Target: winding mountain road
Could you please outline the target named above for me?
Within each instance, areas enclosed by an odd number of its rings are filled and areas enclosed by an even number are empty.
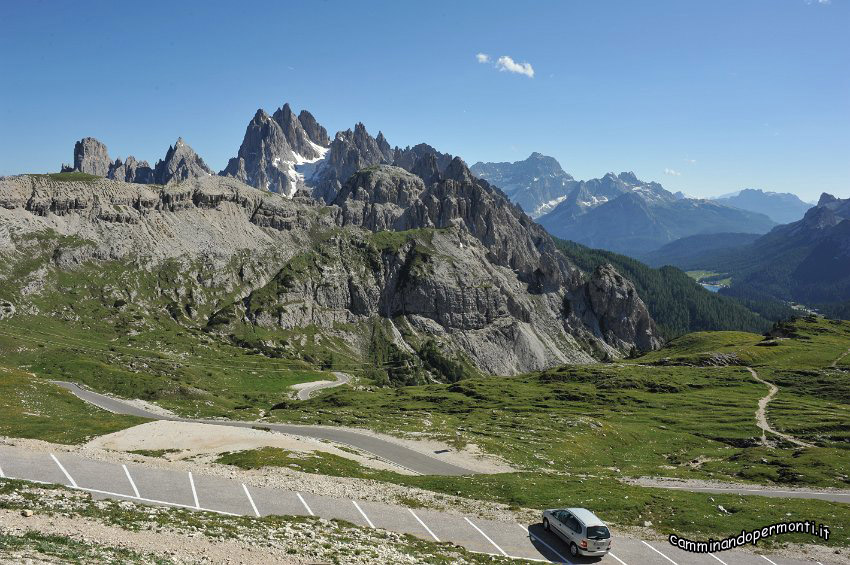
[[[353,447],[376,456],[385,461],[418,474],[458,476],[475,474],[476,472],[440,459],[437,454],[431,455],[404,446],[397,442],[354,429],[248,421],[189,419],[157,414],[132,405],[119,399],[93,392],[74,383],[62,381],[51,381],[55,384],[69,391],[82,400],[113,413],[135,416],[155,420],[183,421],[213,425],[249,428],[260,427],[284,433],[331,441]]]
[[[314,393],[324,389],[332,388],[346,384],[350,382],[352,378],[349,374],[341,372],[334,372],[336,379],[335,381],[315,381],[294,386],[298,388],[297,396],[298,400],[308,400]]]

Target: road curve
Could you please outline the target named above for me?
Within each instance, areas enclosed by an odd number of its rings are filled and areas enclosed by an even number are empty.
[[[324,389],[336,387],[349,383],[352,377],[346,373],[340,372],[334,372],[336,379],[335,381],[315,381],[301,385],[297,393],[297,398],[300,400],[308,400],[314,393]]]
[[[192,422],[213,425],[248,428],[260,427],[284,433],[326,440],[351,446],[374,455],[392,464],[423,475],[443,475],[454,476],[475,474],[474,471],[449,463],[434,456],[408,448],[396,442],[378,437],[364,432],[343,428],[247,421],[190,419],[167,416],[153,413],[129,404],[119,399],[107,396],[85,389],[74,383],[62,381],[51,381],[55,384],[69,391],[82,400],[106,410],[114,413],[142,417],[147,419]]]

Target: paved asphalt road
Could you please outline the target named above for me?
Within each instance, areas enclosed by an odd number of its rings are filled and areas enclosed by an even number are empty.
[[[352,446],[372,454],[386,461],[420,474],[431,475],[470,475],[474,472],[439,459],[439,454],[430,455],[410,449],[399,444],[367,434],[341,428],[284,424],[275,424],[264,422],[245,422],[226,420],[194,420],[162,416],[128,404],[118,399],[102,395],[80,387],[72,382],[54,381],[54,383],[68,390],[83,400],[114,413],[132,415],[157,420],[179,420],[218,425],[249,428],[259,426],[284,433],[328,440]]]
[[[337,379],[334,381],[318,381],[310,383],[306,383],[303,387],[298,390],[297,397],[300,400],[307,400],[316,392],[320,390],[336,387],[350,382],[351,376],[342,372],[333,372]]]
[[[803,490],[789,490],[755,486],[750,488],[713,486],[707,487],[700,487],[684,484],[667,484],[655,482],[643,482],[638,480],[633,483],[656,488],[663,488],[677,490],[685,490],[691,492],[704,492],[724,494],[754,495],[781,498],[794,498],[817,499],[850,504],[850,491],[825,491]]]
[[[373,454],[389,462],[421,474],[446,475],[470,475],[474,472],[440,460],[438,454],[432,456],[406,448],[395,443],[361,433],[341,428],[248,422],[217,420],[183,420],[219,425],[242,427],[264,426],[276,431],[328,440],[353,446]],[[850,503],[850,493],[844,492],[817,491],[802,489],[795,490],[785,489],[726,487],[698,487],[685,484],[676,484],[673,480],[668,484],[653,482],[645,486],[700,492],[729,493],[745,495],[758,495],[772,497],[818,499],[844,503]],[[177,420],[177,418],[164,417],[127,404],[118,399],[95,393],[70,382],[54,381],[54,383],[70,391],[81,399],[112,412],[138,416],[151,419]]]
[[[426,540],[452,542],[471,550],[521,559],[567,563],[599,563],[607,565],[810,565],[817,562],[806,558],[767,557],[736,550],[711,555],[690,554],[662,542],[648,542],[632,538],[614,537],[611,553],[602,559],[568,558],[568,549],[561,541],[543,530],[541,525],[499,522],[423,509],[414,509],[366,501],[343,499],[279,489],[250,487],[234,479],[194,474],[178,470],[166,470],[134,464],[124,465],[91,460],[65,453],[36,452],[12,446],[0,446],[0,478],[12,478],[60,484],[92,493],[92,497],[129,500],[143,503],[246,516],[285,515],[313,515],[331,519],[344,519],[365,527],[375,527],[414,535]]]

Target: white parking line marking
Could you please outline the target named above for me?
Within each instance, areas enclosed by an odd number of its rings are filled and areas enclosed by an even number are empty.
[[[198,497],[193,478],[192,472],[188,472],[189,479],[192,491],[194,502],[195,508],[200,509]]]
[[[243,482],[242,486],[245,493],[256,516],[256,517],[260,517],[261,516],[257,508],[247,487]]]
[[[53,453],[49,454],[67,478],[70,484],[74,488],[78,488],[77,484],[73,478],[59,461]]]
[[[531,532],[527,527],[520,524],[517,524],[522,530],[526,532],[528,536],[539,542],[544,545],[547,549],[553,553],[563,562],[569,565],[573,565],[570,561],[559,552],[550,545],[540,538]]]
[[[609,555],[615,559],[617,561],[623,565],[627,565],[626,563],[616,556],[616,555],[609,551],[608,554]]]
[[[776,563],[765,556],[763,555],[761,555],[761,557],[773,565],[777,565]]]
[[[212,509],[200,508],[194,506],[151,499],[141,497],[137,498],[133,496],[94,489],[82,487],[75,487],[79,490],[111,496],[146,502],[154,504],[170,506],[188,509],[197,510],[230,516],[240,516],[240,514],[217,510]]]
[[[140,494],[133,479],[132,478],[126,465],[122,464],[123,469],[130,484],[133,490],[134,494],[136,498],[140,498]]]
[[[727,564],[715,555],[712,553],[708,553],[708,555],[712,557],[724,565],[729,565]]]
[[[134,496],[84,487],[75,486],[70,488],[82,491],[100,494],[113,497],[135,500],[160,505],[170,506],[189,509],[199,510],[229,516],[241,516],[239,514],[218,510],[202,508],[176,503]],[[14,479],[23,481],[36,484],[50,485],[55,483],[33,479]],[[13,479],[13,477],[2,477],[6,479]]]
[[[375,526],[374,525],[366,514],[357,503],[355,500],[352,500],[353,504],[364,518],[368,524],[371,528],[375,528]]]
[[[488,541],[500,552],[503,556],[508,557],[507,553],[499,546],[485,533],[468,518],[464,516],[464,519],[484,537]]]
[[[412,509],[408,508],[408,510],[410,513],[423,527],[432,537],[435,541],[440,542],[440,540],[426,524],[416,515]]]
[[[2,467],[0,467],[0,478],[6,478],[6,477],[2,469]]]
[[[298,498],[301,502],[309,514],[311,516],[315,516],[315,515],[302,496],[299,492],[295,492]]]
[[[678,565],[677,563],[654,547],[648,543],[642,540],[641,541],[642,543],[660,555],[666,559],[674,565]]]

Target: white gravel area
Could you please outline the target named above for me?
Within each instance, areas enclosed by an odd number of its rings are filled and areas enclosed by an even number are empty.
[[[165,458],[173,461],[204,456],[213,456],[228,452],[250,450],[265,447],[271,447],[300,452],[324,452],[353,460],[367,467],[394,471],[403,474],[411,474],[407,470],[362,452],[353,453],[351,448],[340,449],[337,444],[312,438],[256,429],[186,422],[161,420],[147,423],[95,438],[86,445],[92,448],[126,452],[142,450],[177,450],[172,453],[164,454]]]

